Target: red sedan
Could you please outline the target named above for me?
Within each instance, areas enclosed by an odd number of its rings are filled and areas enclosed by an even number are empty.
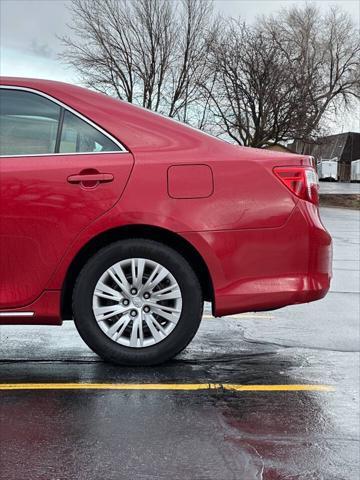
[[[331,238],[319,219],[317,176],[310,157],[235,146],[152,112],[76,86],[51,81],[2,77],[0,91],[0,169],[1,191],[0,214],[0,323],[43,324],[60,325],[64,319],[74,319],[80,335],[92,349],[106,360],[124,365],[148,365],[163,362],[183,350],[196,333],[202,316],[204,300],[212,302],[213,315],[220,316],[249,311],[268,310],[322,298],[328,290],[331,276]]]

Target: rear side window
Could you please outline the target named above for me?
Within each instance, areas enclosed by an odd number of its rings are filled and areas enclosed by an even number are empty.
[[[59,123],[61,107],[49,100],[39,95],[33,93],[13,90],[0,89],[0,155],[11,155],[50,154],[55,152],[57,134]]]
[[[21,90],[0,88],[0,156],[39,155],[59,153],[88,153],[121,151],[121,147],[110,138],[97,129],[62,106],[39,94]]]
[[[69,111],[65,111],[62,128],[59,153],[91,152],[102,152],[117,151],[121,149],[113,141],[93,127]]]

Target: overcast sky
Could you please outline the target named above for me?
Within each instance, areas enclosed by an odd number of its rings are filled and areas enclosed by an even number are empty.
[[[78,81],[75,73],[60,62],[57,56],[61,49],[61,43],[56,36],[66,35],[69,31],[66,24],[71,23],[70,0],[0,0],[0,75],[45,78],[76,83]],[[215,0],[215,9],[224,15],[239,16],[249,21],[255,19],[257,15],[274,13],[283,7],[293,4],[304,4],[306,1],[286,0]],[[326,9],[333,5],[339,5],[351,14],[354,21],[359,25],[360,21],[359,0],[340,0],[336,1],[318,0],[313,2],[322,9]],[[346,115],[336,127],[338,131],[345,130],[360,131],[360,111],[356,111]]]

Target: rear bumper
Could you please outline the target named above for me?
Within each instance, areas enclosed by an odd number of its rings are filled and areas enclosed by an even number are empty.
[[[308,303],[323,298],[328,291],[330,283],[329,276],[325,275],[289,275],[276,278],[272,277],[265,279],[259,279],[254,286],[249,282],[243,282],[237,288],[224,292],[220,292],[216,299],[214,314],[218,316],[228,315],[250,311],[265,311],[277,309],[285,306],[302,303]]]
[[[331,237],[322,224],[316,206],[304,201],[299,201],[285,225],[280,228],[254,229],[231,231],[203,232],[199,234],[187,234],[187,238],[201,251],[205,251],[213,283],[215,299],[213,309],[216,316],[226,315],[248,311],[270,310],[293,304],[309,302],[323,298],[329,289],[332,272],[332,246]]]

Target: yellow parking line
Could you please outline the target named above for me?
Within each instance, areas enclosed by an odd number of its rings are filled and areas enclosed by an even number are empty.
[[[309,385],[305,384],[275,385],[239,385],[225,384],[224,388],[228,390],[245,391],[322,391],[324,392],[335,391],[335,387],[328,385],[315,384]]]
[[[140,390],[176,390],[181,391],[200,390],[219,389],[239,391],[261,391],[265,392],[292,391],[316,391],[323,392],[336,391],[333,386],[318,384],[313,384],[265,385],[250,385],[219,383],[207,383],[189,384],[185,383],[179,384],[167,384],[163,383],[155,384],[111,383],[10,383],[8,384],[0,384],[0,390],[6,391],[13,390]]]

